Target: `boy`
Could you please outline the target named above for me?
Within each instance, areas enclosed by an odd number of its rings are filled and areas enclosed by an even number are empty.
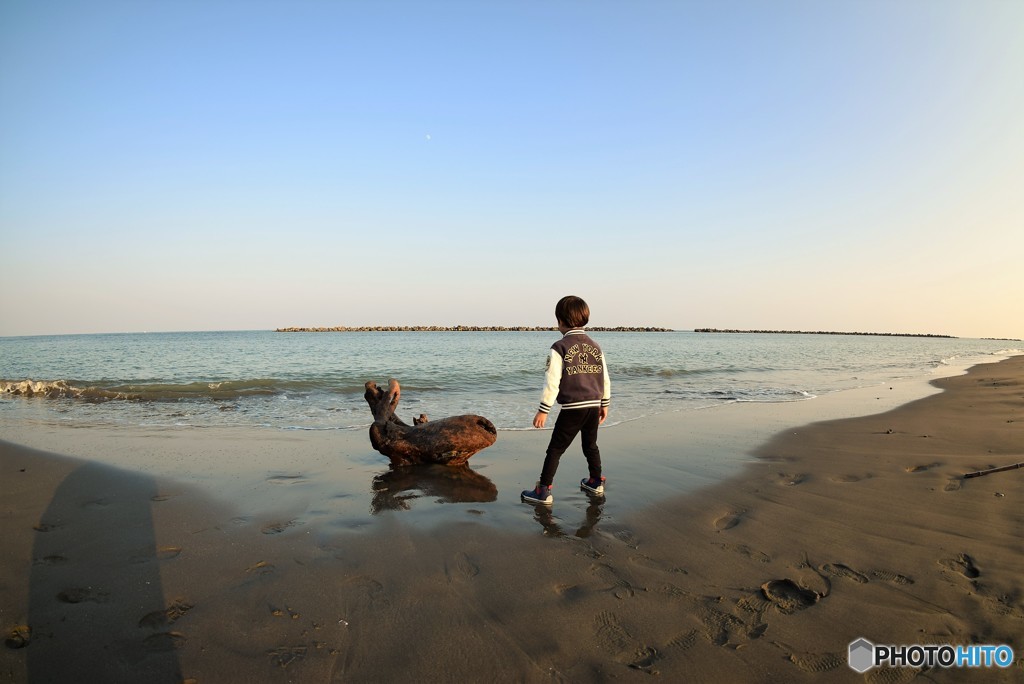
[[[556,304],[555,312],[558,328],[563,337],[552,345],[549,356],[544,388],[539,409],[533,420],[534,428],[543,428],[556,400],[562,407],[556,421],[546,454],[540,479],[535,489],[521,492],[521,500],[528,503],[549,505],[554,502],[550,491],[560,458],[578,433],[582,433],[582,448],[588,464],[589,476],[581,481],[581,489],[595,495],[603,496],[604,491],[600,453],[597,444],[598,426],[606,420],[610,403],[610,382],[606,365],[601,348],[582,329],[589,321],[589,307],[583,299],[573,296],[565,296]]]

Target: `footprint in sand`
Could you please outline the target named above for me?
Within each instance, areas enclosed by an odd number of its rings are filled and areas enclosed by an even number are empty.
[[[858,482],[864,479],[868,479],[872,476],[868,475],[861,476],[853,474],[844,474],[830,477],[830,481],[841,484]]]
[[[480,570],[477,564],[464,553],[460,553],[453,564],[445,563],[445,572],[449,582],[452,582],[455,578],[470,579],[478,575]]]
[[[286,529],[304,524],[304,523],[295,519],[293,519],[286,522],[275,522],[264,525],[261,529],[261,533],[268,535],[279,534],[285,531]]]
[[[574,603],[583,597],[586,593],[582,588],[577,585],[560,584],[555,586],[554,591],[561,599],[569,603]]]
[[[299,619],[302,615],[298,612],[293,610],[287,606],[282,610],[282,609],[271,606],[270,609],[271,615],[275,617],[283,617],[287,615],[290,619],[295,620]]]
[[[156,557],[160,560],[169,560],[177,557],[182,553],[182,548],[177,546],[161,546],[156,548]]]
[[[139,549],[133,553],[129,559],[130,563],[137,564],[145,563],[154,560],[169,560],[175,558],[181,554],[183,548],[176,546],[160,546],[155,548],[150,547],[146,547]]]
[[[869,581],[867,577],[843,564],[837,563],[827,563],[820,567],[821,571],[833,576],[845,578],[863,584]]]
[[[635,669],[654,675],[660,674],[653,666],[661,657],[660,653],[652,647],[645,647],[637,654],[637,658],[627,664],[630,668]]]
[[[741,510],[731,510],[715,519],[713,525],[716,530],[721,531],[731,529],[737,526],[741,521],[745,511]]]
[[[108,593],[96,590],[90,587],[71,587],[57,594],[57,599],[63,603],[76,604],[86,602],[102,603],[106,601]]]
[[[835,653],[799,653],[801,654],[790,654],[790,660],[802,670],[814,674],[830,671],[839,667],[847,664],[847,659],[843,655]]]
[[[686,650],[693,647],[697,642],[699,634],[698,630],[694,629],[679,635],[667,643],[667,648],[672,648],[680,650]]]
[[[599,644],[619,661],[627,665],[631,668],[642,670],[653,674],[657,673],[651,668],[655,662],[660,659],[660,655],[656,649],[645,645],[635,639],[622,625],[615,614],[604,610],[595,617],[596,636]]]
[[[628,529],[619,529],[612,532],[613,537],[624,544],[635,549],[639,544],[633,531]]]
[[[666,565],[650,557],[643,554],[636,554],[629,556],[629,561],[642,567],[668,573],[688,574],[686,570],[680,567]]]
[[[595,564],[590,567],[590,571],[607,581],[611,582],[612,586],[609,588],[617,599],[623,599],[635,597],[635,592],[633,587],[628,581],[621,577],[617,571],[612,566],[605,564]]]
[[[20,625],[15,625],[8,633],[5,639],[5,646],[10,649],[15,650],[24,648],[30,644],[31,640],[31,626],[22,624]]]
[[[172,631],[159,633],[148,636],[143,640],[143,644],[146,650],[153,652],[167,652],[182,648],[186,641],[185,636],[179,632]]]
[[[958,491],[962,489],[962,478],[957,478],[955,479],[950,479],[944,487],[944,491]]]
[[[789,660],[803,671],[813,674],[827,672],[847,664],[847,655],[843,653],[828,652],[824,653],[806,652],[798,652],[788,645],[777,642],[772,642],[775,646],[781,649]]]
[[[771,561],[771,556],[743,544],[736,544],[726,543],[719,546],[724,550],[734,552],[756,561],[763,563],[767,563]]]
[[[939,565],[948,570],[956,572],[969,579],[974,579],[980,576],[980,571],[976,566],[972,558],[965,553],[961,553],[956,558],[950,559],[945,559],[938,561]]]
[[[762,594],[748,594],[737,599],[735,606],[749,615],[741,618],[744,625],[748,626],[746,637],[751,640],[759,639],[768,631],[769,625],[765,617],[768,610],[773,604],[765,599]]]
[[[41,522],[38,524],[33,526],[33,529],[38,532],[49,532],[54,530],[59,529],[64,526],[62,524],[54,523]]]
[[[899,585],[908,585],[914,583],[913,579],[910,578],[901,574],[885,570],[876,570],[871,572],[872,577],[884,581]]]
[[[766,600],[762,594],[751,594],[739,598],[736,602],[736,607],[754,616],[759,621],[767,609],[774,604]]]
[[[390,601],[386,597],[383,584],[367,576],[357,575],[348,578],[344,580],[343,585],[346,589],[346,594],[352,590],[358,603],[366,603],[370,608],[386,607],[390,605]]]
[[[653,591],[666,597],[672,599],[692,599],[692,594],[675,585],[668,583],[656,586]]]
[[[808,477],[806,474],[799,473],[795,474],[787,473],[777,473],[775,480],[778,485],[787,486],[795,486],[804,483]]]
[[[292,647],[283,646],[273,649],[266,652],[273,664],[283,669],[296,662],[302,660],[306,656],[308,649],[306,646],[294,646]]]
[[[703,633],[706,639],[711,643],[718,646],[724,646],[733,641],[732,637],[740,638],[747,635],[746,624],[739,618],[733,614],[724,612],[715,607],[719,603],[719,599],[706,599],[696,605],[694,611],[704,627]]]
[[[786,614],[790,614],[810,607],[817,603],[821,596],[815,592],[801,587],[788,578],[779,580],[772,580],[762,585],[761,589],[767,599],[774,604],[779,611]]]
[[[461,574],[468,578],[475,577],[480,573],[480,569],[476,562],[465,553],[459,555],[456,566]]]
[[[908,473],[912,473],[923,472],[939,466],[942,464],[936,462],[931,463],[923,465],[909,466],[904,469]]]
[[[614,614],[605,610],[595,617],[596,636],[602,645],[617,653],[630,652],[637,644],[622,626]]]
[[[174,623],[195,606],[181,599],[177,599],[166,609],[152,612],[142,617],[139,622],[139,627],[153,629],[167,626]]]
[[[259,561],[245,570],[246,574],[267,575],[273,573],[275,570],[275,566],[265,561]]]
[[[767,631],[770,626],[766,623],[761,623],[752,627],[747,633],[747,637],[752,640],[758,639],[764,635]]]
[[[921,671],[920,669],[907,667],[901,668],[882,667],[869,671],[865,676],[865,681],[869,684],[905,684],[915,679]]]
[[[632,586],[627,581],[621,581],[612,589],[613,596],[619,600],[635,597],[635,592]]]
[[[51,555],[34,560],[32,565],[47,565],[45,566],[60,565],[65,563],[69,560],[65,557],[60,555]]]

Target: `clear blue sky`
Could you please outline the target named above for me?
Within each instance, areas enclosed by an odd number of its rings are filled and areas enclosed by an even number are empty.
[[[157,330],[262,329],[293,325],[430,324],[550,324],[556,299],[571,292],[591,302],[593,324],[930,332],[967,336],[1024,337],[1024,4],[1018,0],[561,2],[123,1],[5,0],[0,6],[0,335]]]

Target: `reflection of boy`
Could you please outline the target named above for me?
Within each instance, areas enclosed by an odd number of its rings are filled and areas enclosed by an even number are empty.
[[[539,409],[532,422],[535,428],[544,428],[549,412],[556,401],[561,406],[547,450],[540,479],[536,487],[522,492],[521,499],[529,503],[550,504],[554,501],[550,491],[561,455],[571,444],[577,434],[581,434],[582,448],[588,464],[589,476],[581,481],[581,488],[593,494],[603,495],[604,491],[600,453],[597,443],[598,426],[605,421],[608,414],[611,387],[604,355],[599,346],[583,329],[589,321],[589,308],[585,301],[576,296],[566,296],[557,303],[555,311],[558,328],[563,337],[552,345],[549,356],[544,388]]]

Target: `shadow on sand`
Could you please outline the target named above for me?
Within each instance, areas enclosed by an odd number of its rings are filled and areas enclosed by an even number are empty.
[[[30,580],[29,615],[31,642],[26,646],[28,682],[145,682],[149,684],[183,681],[176,651],[185,640],[171,625],[188,607],[166,605],[158,564],[181,550],[157,547],[151,508],[158,491],[154,479],[96,464],[85,464],[72,471],[59,485],[35,529]]]

